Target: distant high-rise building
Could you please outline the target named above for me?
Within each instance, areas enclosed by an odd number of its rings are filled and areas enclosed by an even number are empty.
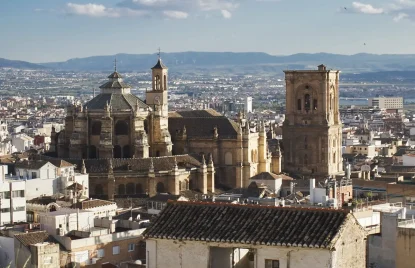
[[[286,87],[286,111],[285,120],[283,125],[284,165],[284,170],[290,173],[302,175],[308,175],[318,177],[324,177],[341,173],[343,168],[342,163],[342,127],[339,114],[339,71],[327,70],[324,65],[320,65],[317,70],[285,71]]]
[[[247,113],[251,113],[252,111],[252,97],[248,97],[246,98],[245,107],[245,112]]]
[[[381,109],[402,109],[403,107],[403,97],[377,97],[375,98],[369,98],[368,103],[369,106],[375,106]]]

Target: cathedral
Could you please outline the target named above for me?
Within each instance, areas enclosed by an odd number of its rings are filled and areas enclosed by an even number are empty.
[[[269,172],[280,168],[280,164],[273,166],[279,156],[269,152],[264,122],[252,125],[241,114],[236,122],[212,110],[180,111],[168,113],[168,69],[160,58],[152,69],[152,89],[146,92],[145,102],[130,92],[132,87],[125,83],[120,73],[116,70],[108,77],[108,81],[100,86],[101,93],[85,104],[75,104],[68,108],[64,131],[57,132],[52,130],[50,151],[49,155],[66,160],[86,169],[90,176],[90,197],[113,199],[119,197],[146,194],[151,196],[159,192],[166,192],[177,194],[183,190],[197,190],[203,193],[215,192],[215,186],[228,188],[247,187],[249,178],[261,172]]]

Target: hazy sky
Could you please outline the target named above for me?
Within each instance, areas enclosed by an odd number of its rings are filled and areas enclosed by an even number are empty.
[[[363,52],[372,53],[415,53],[415,0],[363,0],[354,2],[349,0],[94,0],[1,0],[0,13],[0,57],[37,62],[61,61],[76,57],[122,53],[154,53],[159,46],[164,52],[193,51],[231,51],[235,52],[258,51],[278,55],[283,55],[304,52],[324,52],[350,54]]]

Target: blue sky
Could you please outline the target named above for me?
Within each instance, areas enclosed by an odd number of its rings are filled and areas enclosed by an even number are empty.
[[[323,52],[347,54],[353,54],[362,52],[382,54],[387,53],[415,53],[415,0],[363,0],[359,1],[341,0],[94,0],[2,0],[0,11],[1,38],[0,47],[0,57],[37,62],[63,61],[71,58],[98,55],[110,55],[118,53],[155,53],[159,47],[166,52],[191,51],[226,51],[241,52],[254,51],[265,52],[275,55],[283,55],[306,52]]]

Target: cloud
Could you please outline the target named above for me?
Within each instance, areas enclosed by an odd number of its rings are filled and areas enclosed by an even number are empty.
[[[108,8],[103,5],[99,4],[91,4],[93,3],[85,4],[80,4],[68,3],[66,7],[66,13],[73,15],[80,15],[92,17],[103,17],[116,18],[124,16],[140,16],[146,14],[145,11],[136,10],[125,8]]]
[[[186,19],[191,16],[208,18],[217,17],[222,17],[226,19],[232,18],[234,12],[239,8],[240,4],[250,1],[261,2],[278,2],[282,0],[118,0],[119,2],[113,6],[107,6],[103,4],[92,3],[67,3],[63,10],[55,11],[70,15],[84,16],[96,18],[120,18],[128,16],[157,16],[172,19]],[[45,9],[38,8],[33,11],[37,12],[45,12]]]
[[[369,4],[366,4],[358,2],[353,2],[352,5],[353,10],[359,13],[370,14],[380,14],[384,13],[384,10],[381,8],[376,8],[373,6]]]
[[[227,19],[228,19],[232,17],[232,13],[226,10],[221,10],[222,16]]]
[[[370,4],[363,3],[359,2],[352,2],[352,12],[374,15],[378,14],[381,15],[391,16],[393,21],[398,22],[407,19],[411,20],[415,20],[415,0],[390,0],[390,2],[380,7],[380,6],[377,7]]]
[[[174,11],[166,10],[168,11],[163,11],[163,13],[166,17],[174,19],[186,19],[188,17],[188,13],[180,11]],[[149,1],[151,0],[146,0]]]
[[[394,17],[393,20],[396,22],[398,22],[402,20],[403,19],[407,18],[409,15],[405,13],[400,13]]]
[[[116,5],[119,7],[122,7],[137,10],[149,10],[156,13],[161,11],[164,15],[169,16],[165,11],[172,10],[183,12],[189,15],[191,14],[197,16],[202,15],[202,14],[209,18],[211,14],[219,14],[223,17],[228,19],[232,17],[232,12],[238,8],[240,0],[124,0]]]

